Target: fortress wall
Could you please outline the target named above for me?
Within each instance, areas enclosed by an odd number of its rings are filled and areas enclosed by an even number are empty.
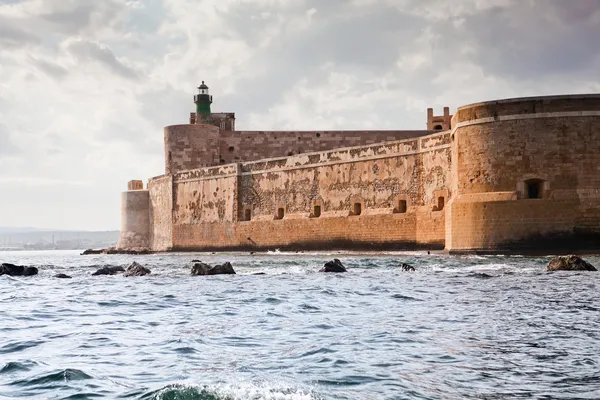
[[[150,224],[149,213],[149,192],[146,190],[133,190],[124,192],[121,194],[121,220],[120,237],[117,246],[120,249],[149,248],[149,228]]]
[[[363,248],[413,248],[419,246],[443,248],[444,238],[444,211],[432,211],[435,195],[445,191],[446,177],[440,177],[438,173],[447,173],[450,149],[448,132],[425,138],[343,149],[328,152],[303,154],[295,156],[240,164],[236,174],[234,165],[190,171],[187,178],[176,176],[176,197],[174,229],[175,249],[242,248],[352,248],[356,246]],[[221,189],[216,195],[222,200],[223,211],[217,213],[207,201],[217,188]],[[399,213],[399,200],[407,200],[407,212]],[[352,215],[355,203],[361,203],[361,215]],[[276,219],[278,207],[285,210],[283,219]],[[321,206],[321,216],[314,216],[314,205]],[[223,192],[222,188],[234,188],[238,193]],[[246,210],[250,210],[252,221],[246,221]],[[417,230],[418,217],[424,226]],[[189,199],[201,199],[196,204]]]
[[[175,245],[186,247],[196,245],[200,236],[205,233],[205,227],[215,222],[224,223],[230,223],[234,221],[234,214],[237,209],[237,164],[181,172],[175,175],[174,180],[173,236]]]
[[[600,96],[561,96],[556,98],[516,101],[475,105],[472,110],[464,106],[454,115],[452,157],[454,161],[451,186],[453,198],[449,204],[446,243],[447,250],[496,249],[533,246],[535,240],[556,235],[574,235],[579,232],[600,232],[600,104]],[[528,199],[527,182],[533,179],[540,179],[540,198]],[[491,118],[485,117],[495,108],[498,116]]]
[[[303,153],[333,150],[333,149],[407,139],[426,135],[433,132],[422,130],[415,131],[243,131],[221,132],[220,151],[221,163],[245,162],[269,158],[282,157]]]
[[[172,226],[172,211],[173,181],[171,176],[162,176],[149,180],[148,185],[150,208],[149,216],[150,220],[149,244],[152,249],[158,251],[164,251],[169,250],[173,247]]]
[[[165,174],[173,174],[181,171],[188,170],[215,165],[219,164],[219,128],[213,125],[199,124],[193,125],[175,125],[164,127],[165,155]]]

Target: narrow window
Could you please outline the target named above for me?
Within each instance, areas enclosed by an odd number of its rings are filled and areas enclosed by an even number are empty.
[[[434,128],[434,130],[441,130],[443,129],[442,125],[435,125]]]
[[[284,215],[284,208],[278,208],[277,210],[276,219],[283,219]]]
[[[246,209],[244,213],[244,220],[246,221],[250,221],[251,219],[251,209]]]
[[[437,200],[437,211],[439,211],[443,210],[445,203],[445,198],[443,196],[439,196]]]
[[[229,152],[233,152],[235,150],[234,146],[229,146],[228,149]]]
[[[321,213],[321,206],[319,205],[314,205],[313,210],[313,217],[317,218],[320,217]]]
[[[533,179],[525,181],[526,195],[528,199],[539,199],[543,198],[543,181],[539,179]]]
[[[362,208],[361,203],[354,203],[353,210],[353,215],[361,215],[361,210]]]
[[[398,202],[397,211],[395,212],[400,213],[406,213],[407,209],[407,201],[405,200],[399,200]]]

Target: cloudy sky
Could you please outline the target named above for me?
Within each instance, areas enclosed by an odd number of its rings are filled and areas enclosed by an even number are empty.
[[[47,228],[99,230],[119,228],[119,195],[129,179],[146,179],[163,173],[163,125],[185,123],[194,106],[191,95],[201,80],[206,80],[214,97],[213,111],[236,111],[238,129],[425,129],[426,107],[455,107],[477,101],[516,96],[600,92],[600,0],[100,0],[0,0],[0,226],[33,226]]]

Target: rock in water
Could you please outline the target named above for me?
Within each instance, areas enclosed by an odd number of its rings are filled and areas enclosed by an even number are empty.
[[[404,263],[402,263],[401,266],[402,270],[405,271],[415,271],[415,267],[414,267],[411,265]]]
[[[72,277],[68,275],[61,273],[59,274],[58,274],[54,276],[55,278],[64,279],[71,279]]]
[[[129,265],[125,272],[124,276],[128,277],[131,276],[144,276],[150,274],[151,272],[149,269],[134,261],[131,265]]]
[[[339,259],[335,259],[332,261],[330,261],[324,264],[324,267],[319,270],[319,272],[347,272],[346,268],[343,265]]]
[[[35,267],[29,267],[7,263],[0,264],[0,275],[4,275],[4,274],[12,276],[30,276],[38,274],[38,269]]]
[[[592,265],[579,257],[575,255],[570,255],[566,256],[559,256],[552,259],[547,266],[547,271],[597,271],[597,269]]]
[[[208,275],[209,270],[212,268],[210,265],[200,262],[196,262],[192,267],[191,271],[191,275],[197,276],[204,275]]]
[[[102,275],[114,275],[118,273],[119,272],[123,272],[126,270],[122,267],[118,266],[106,266],[99,269],[91,275],[93,276]]]
[[[208,272],[209,275],[226,274],[236,274],[230,262],[226,262],[221,265],[217,265],[211,268]]]

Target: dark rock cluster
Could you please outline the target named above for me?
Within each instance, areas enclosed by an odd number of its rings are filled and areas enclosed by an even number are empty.
[[[566,256],[561,256],[555,257],[551,260],[547,266],[546,270],[549,271],[597,271],[597,269],[592,265],[579,257],[575,255],[570,255]]]
[[[198,260],[193,260],[197,262],[195,262],[191,269],[191,275],[197,276],[206,275],[231,274],[236,274],[230,262],[226,262],[220,265],[211,266],[207,264],[203,263]]]
[[[2,263],[0,266],[0,275],[19,276],[32,276],[38,274],[38,269],[35,267],[31,267],[18,265],[7,263]]]

